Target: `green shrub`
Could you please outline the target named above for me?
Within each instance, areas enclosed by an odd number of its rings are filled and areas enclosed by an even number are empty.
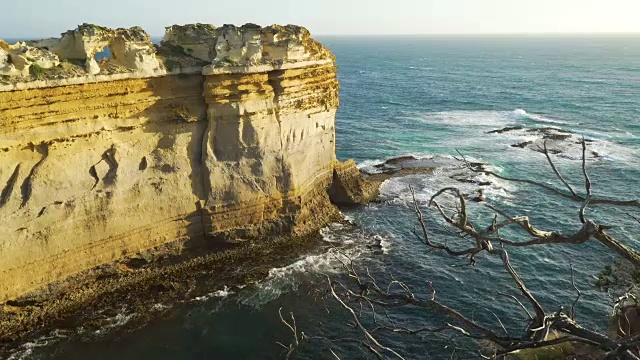
[[[180,63],[177,61],[170,59],[166,59],[165,62],[165,66],[168,71],[172,71],[176,69],[180,69],[181,67]]]
[[[39,80],[44,80],[45,78],[45,72],[43,68],[37,64],[32,64],[29,69],[30,74],[36,79]]]
[[[561,343],[561,344],[538,348],[522,350],[516,354],[515,359],[522,360],[555,360],[571,358],[575,353],[574,346],[569,342]],[[556,334],[551,334],[547,340],[552,340],[560,336]]]

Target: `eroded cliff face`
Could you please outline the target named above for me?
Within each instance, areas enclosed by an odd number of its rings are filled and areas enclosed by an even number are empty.
[[[16,44],[0,43],[0,147],[0,273],[0,303],[85,270],[172,242],[212,245],[240,240],[254,240],[271,235],[305,235],[341,217],[339,211],[331,204],[327,190],[334,181],[335,157],[335,114],[338,107],[338,85],[333,55],[310,37],[306,29],[294,26],[261,28],[253,25],[216,27],[201,24],[169,27],[162,46],[152,46],[146,33],[138,28],[112,30],[85,24],[59,38]],[[93,55],[107,45],[113,53],[112,61],[97,63]]]

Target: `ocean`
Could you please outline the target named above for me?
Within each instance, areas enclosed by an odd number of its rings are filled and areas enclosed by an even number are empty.
[[[432,159],[442,165],[436,172],[391,179],[382,184],[380,202],[343,211],[352,224],[335,224],[321,231],[324,239],[351,257],[356,265],[380,279],[394,277],[422,293],[430,294],[429,282],[435,287],[439,299],[482,323],[500,329],[496,316],[502,319],[508,332],[522,331],[523,314],[519,308],[496,295],[496,290],[516,292],[502,265],[495,258],[480,256],[474,268],[466,260],[427,250],[412,234],[416,221],[412,210],[409,184],[415,188],[417,200],[424,207],[430,196],[444,186],[457,186],[466,191],[475,186],[451,179],[451,166],[458,151],[471,160],[484,162],[504,174],[558,184],[541,153],[511,145],[536,140],[538,134],[527,129],[547,127],[570,131],[589,140],[589,150],[598,155],[587,162],[596,195],[620,198],[640,198],[640,36],[569,36],[420,37],[416,36],[327,37],[318,39],[335,53],[339,70],[341,105],[337,118],[336,154],[341,160],[354,158],[363,170],[391,158],[407,155]],[[283,359],[285,351],[275,342],[291,343],[290,331],[281,323],[277,310],[295,314],[298,330],[310,336],[363,338],[348,325],[350,317],[336,302],[326,297],[327,276],[348,283],[336,252],[309,255],[288,266],[271,270],[268,278],[256,283],[211,290],[211,295],[169,308],[157,303],[158,318],[138,329],[122,326],[135,319],[136,313],[123,313],[113,318],[109,327],[88,335],[81,330],[60,330],[24,346],[13,355],[13,359],[116,359],[120,360],[207,359]],[[548,311],[571,306],[575,295],[570,282],[570,263],[575,269],[575,283],[583,294],[576,308],[578,322],[606,332],[612,296],[593,288],[596,275],[615,258],[611,252],[595,241],[577,246],[534,247],[509,250],[515,268]],[[529,216],[538,227],[561,231],[577,231],[579,205],[553,197],[540,189],[488,178],[491,183],[485,190],[488,201],[511,213]],[[379,333],[378,339],[410,359],[449,359],[453,353],[463,359],[477,358],[478,344],[451,333],[404,335]],[[591,207],[586,214],[602,223],[613,225],[612,235],[640,250],[640,226],[624,213],[638,210],[603,207]],[[309,339],[302,342],[292,359],[333,358],[330,348],[343,359],[369,358],[371,354],[351,345]],[[390,313],[391,320],[412,327],[443,325],[443,316],[425,310],[405,309]],[[576,148],[554,157],[566,178],[581,190],[580,155]],[[426,217],[433,236],[439,239],[454,239],[431,214]],[[473,220],[489,225],[492,216],[472,205]],[[488,131],[515,126],[524,128],[519,131],[488,135]],[[382,251],[371,251],[367,245],[374,239],[382,244]]]

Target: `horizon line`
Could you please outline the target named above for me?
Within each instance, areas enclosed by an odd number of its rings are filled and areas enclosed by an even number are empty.
[[[640,31],[625,32],[611,31],[601,31],[597,32],[506,32],[484,33],[358,33],[354,34],[344,33],[312,33],[312,37],[400,37],[430,37],[440,36],[445,37],[481,37],[504,36],[640,36]],[[26,36],[4,37],[0,36],[0,40],[5,39],[24,41],[33,40],[46,39],[52,37],[36,37]],[[150,35],[149,36],[154,38],[163,37],[164,35]]]
[[[624,32],[610,31],[612,32],[599,32],[506,32],[484,33],[389,33],[383,34],[379,33],[363,34],[322,33],[312,33],[312,36],[360,36],[364,37],[373,36],[540,36],[551,35],[555,36],[560,35],[560,36],[569,35],[582,35],[580,36],[589,35],[640,35],[640,31]]]

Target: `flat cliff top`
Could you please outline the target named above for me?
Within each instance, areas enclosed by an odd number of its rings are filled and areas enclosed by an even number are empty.
[[[0,39],[0,91],[8,91],[134,78],[154,77],[173,74],[192,74],[201,73],[205,75],[232,73],[250,73],[310,66],[335,62],[333,54],[318,42],[312,39],[308,30],[301,26],[291,25],[284,26],[274,25],[263,27],[253,24],[246,24],[242,26],[226,25],[219,27],[208,24],[173,25],[166,28],[166,33],[160,45],[152,44],[149,34],[139,27],[113,29],[91,24],[84,24],[63,33],[60,37],[9,44]]]

